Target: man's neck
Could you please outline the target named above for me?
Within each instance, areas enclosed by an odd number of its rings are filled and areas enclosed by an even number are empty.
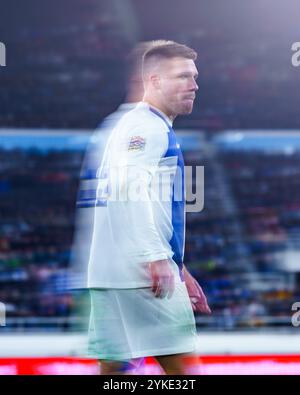
[[[154,101],[145,97],[143,98],[143,102],[147,103],[149,106],[153,107],[159,111],[168,118],[171,122],[172,124],[177,115],[174,116],[173,114],[169,114],[167,110],[163,108],[164,107]]]

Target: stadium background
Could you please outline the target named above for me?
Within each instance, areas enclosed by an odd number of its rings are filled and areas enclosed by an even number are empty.
[[[297,1],[254,0],[250,2],[228,1],[165,0],[148,2],[143,0],[68,0],[12,2],[0,1],[0,41],[6,44],[8,65],[0,69],[0,300],[6,306],[6,325],[0,327],[0,374],[96,373],[96,362],[83,359],[85,318],[77,309],[81,303],[87,315],[88,305],[83,295],[74,295],[65,291],[70,275],[70,259],[74,233],[76,197],[82,160],[89,137],[98,124],[124,100],[126,88],[125,56],[139,41],[164,38],[186,43],[198,51],[199,93],[191,116],[178,118],[174,124],[181,138],[187,164],[205,166],[205,206],[203,212],[187,214],[186,265],[204,288],[213,311],[212,317],[196,315],[202,366],[191,365],[191,371],[206,374],[249,373],[300,374],[300,352],[299,327],[292,325],[292,305],[300,300],[300,88],[300,68],[293,67],[291,45],[300,39],[298,20],[300,6]],[[158,372],[150,358],[143,368],[145,372]]]

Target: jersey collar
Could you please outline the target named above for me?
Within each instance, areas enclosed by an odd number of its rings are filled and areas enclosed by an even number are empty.
[[[172,124],[173,124],[172,120],[164,113],[160,110],[152,105],[150,105],[146,102],[141,102],[137,105],[142,106],[147,108],[150,110],[158,116],[159,116],[166,122],[168,126],[172,128]]]

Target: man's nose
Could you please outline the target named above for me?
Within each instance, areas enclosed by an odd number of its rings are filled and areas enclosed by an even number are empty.
[[[196,81],[193,79],[191,83],[190,89],[194,91],[197,91],[199,88]]]

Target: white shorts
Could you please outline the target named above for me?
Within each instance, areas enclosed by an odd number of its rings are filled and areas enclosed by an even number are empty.
[[[126,289],[90,289],[91,301],[91,310],[89,330],[89,354],[97,359],[110,360],[128,360],[135,358],[196,352],[197,339],[195,321],[187,290],[184,282],[177,284],[171,299],[155,297],[150,288]]]

